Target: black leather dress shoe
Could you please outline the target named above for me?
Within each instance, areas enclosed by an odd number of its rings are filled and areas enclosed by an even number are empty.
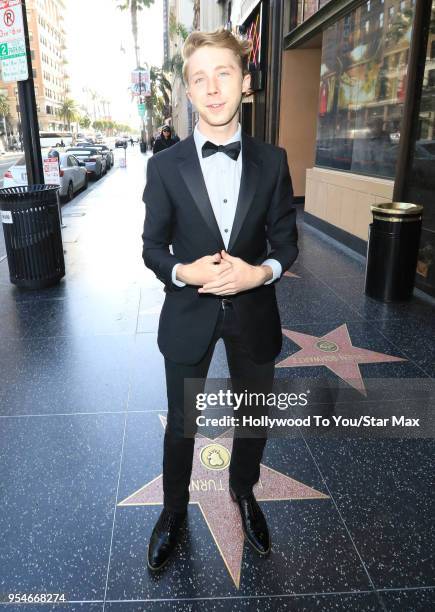
[[[162,568],[167,562],[176,545],[181,528],[185,520],[187,513],[176,513],[163,509],[163,510],[152,532],[148,548],[148,556],[147,563],[150,570],[156,571]]]
[[[266,520],[262,511],[255,498],[253,493],[241,496],[236,495],[230,486],[230,493],[232,500],[238,504],[241,516],[243,530],[246,538],[255,550],[261,555],[267,555],[270,551],[271,545],[269,532]]]

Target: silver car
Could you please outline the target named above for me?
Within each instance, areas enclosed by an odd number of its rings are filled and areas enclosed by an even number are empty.
[[[101,178],[107,171],[107,166],[105,158],[98,150],[91,146],[87,147],[76,147],[67,149],[66,152],[75,156],[86,168],[89,173],[97,179]]]
[[[68,201],[72,199],[77,191],[81,189],[86,189],[88,185],[88,173],[85,167],[80,165],[79,160],[73,155],[66,153],[59,155],[59,164],[60,184],[59,195]],[[3,179],[3,187],[13,187],[23,185],[27,185],[27,172],[24,155],[20,159],[5,172]]]
[[[107,172],[114,166],[114,157],[113,150],[105,144],[101,144],[99,145],[92,145],[92,148],[96,150],[105,158],[106,162]],[[84,149],[88,149],[90,145],[87,143],[78,142],[76,145],[76,148]]]

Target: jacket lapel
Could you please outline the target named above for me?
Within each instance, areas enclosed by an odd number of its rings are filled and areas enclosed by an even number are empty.
[[[180,173],[194,201],[207,225],[221,245],[221,249],[225,248],[206,188],[194,141],[193,134],[183,141],[183,147],[179,154],[179,167]],[[229,242],[228,251],[232,249],[242,228],[245,219],[253,200],[257,187],[260,173],[261,159],[257,154],[257,149],[254,139],[242,132],[242,170],[241,181],[235,217]]]
[[[180,158],[179,169],[182,177],[198,209],[207,225],[221,245],[221,249],[225,248],[207,191],[195,145],[193,134],[183,141],[184,146],[180,154]]]
[[[260,172],[261,160],[256,154],[256,146],[255,141],[246,134],[242,132],[242,170],[241,181],[236,211],[235,217],[230,238],[228,249],[229,253],[234,246],[240,232],[247,214],[251,205],[257,188]]]

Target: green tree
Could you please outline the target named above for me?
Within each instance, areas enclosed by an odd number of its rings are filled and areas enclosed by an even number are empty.
[[[151,97],[153,102],[153,109],[154,107],[154,102],[157,102],[157,99],[161,98],[163,102],[163,105],[170,106],[171,102],[172,87],[162,68],[152,66],[150,70],[151,93]]]
[[[8,117],[10,121],[10,112],[8,100],[6,96],[4,95],[0,95],[0,116],[2,117],[2,121],[3,125],[4,135],[7,141],[7,135],[8,131],[7,126],[7,119]]]
[[[89,116],[87,115],[83,115],[85,116],[80,116],[78,121],[81,128],[87,129],[89,128],[91,124],[91,120]]]
[[[71,122],[75,121],[77,117],[78,113],[77,112],[77,108],[76,104],[74,100],[70,98],[65,98],[57,112],[59,117],[68,125],[69,130]]]
[[[0,95],[0,115],[3,117],[7,117],[10,113],[9,105],[7,97],[4,95]]]

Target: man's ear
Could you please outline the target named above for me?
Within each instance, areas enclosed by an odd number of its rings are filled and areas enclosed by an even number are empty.
[[[251,75],[252,74],[248,73],[244,75],[242,83],[242,92],[243,94],[247,94],[250,93],[251,89]]]

